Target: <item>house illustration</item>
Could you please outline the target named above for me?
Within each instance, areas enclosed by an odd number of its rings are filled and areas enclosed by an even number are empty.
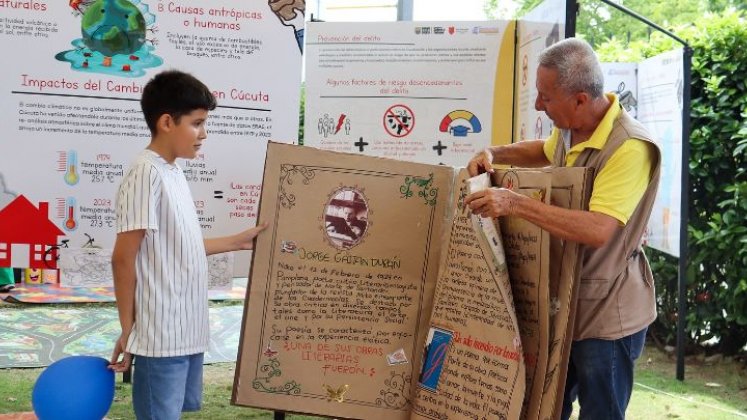
[[[48,202],[40,202],[38,210],[24,195],[20,195],[0,210],[0,267],[11,267],[13,245],[28,245],[29,252],[27,268],[47,269],[57,269],[57,250],[55,246],[58,242],[58,236],[64,236],[64,232],[59,229],[48,217]]]

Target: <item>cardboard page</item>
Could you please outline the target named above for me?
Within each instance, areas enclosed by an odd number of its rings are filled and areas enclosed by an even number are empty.
[[[501,225],[511,281],[514,291],[527,368],[527,392],[522,418],[531,419],[556,419],[560,417],[575,314],[575,304],[580,266],[581,248],[579,244],[563,241],[548,234],[527,221],[517,218],[501,218]],[[591,191],[591,170],[586,168],[548,168],[539,170],[517,169],[497,170],[492,179],[493,184],[514,190],[560,207],[576,210],[585,210]],[[532,362],[532,352],[526,349],[536,350],[536,366]],[[532,255],[538,256],[539,264],[532,261]]]
[[[478,418],[518,418],[524,397],[525,375],[521,339],[504,255],[499,234],[492,220],[472,215],[462,202],[465,195],[490,185],[476,185],[474,181],[463,184],[467,177],[466,170],[461,170],[457,184],[463,187],[455,191],[454,202],[455,211],[451,226],[443,243],[446,249],[442,259],[430,322],[429,336],[424,345],[424,361],[420,371],[413,410],[413,419]]]
[[[440,240],[451,196],[453,173],[452,168],[322,151],[316,149],[271,143],[268,149],[259,218],[271,224],[258,238],[250,274],[250,289],[245,311],[233,399],[234,404],[339,417],[406,419],[411,406],[410,391],[413,373],[420,363],[421,349],[431,308],[441,247]]]
[[[504,246],[507,254],[508,270],[515,301],[526,369],[526,391],[521,418],[528,419],[538,419],[547,366],[550,326],[549,273],[551,264],[550,255],[550,237],[548,233],[532,223],[517,217],[502,217],[500,221]],[[507,188],[536,200],[549,203],[552,186],[552,173],[534,170],[503,170],[497,172],[494,181],[496,186]]]
[[[582,245],[551,237],[550,251],[552,263],[550,273],[550,300],[551,304],[550,335],[547,374],[543,391],[541,409],[538,419],[559,419],[562,410],[563,394],[572,339],[582,252]],[[564,167],[553,169],[551,203],[561,207],[576,210],[588,210],[587,205],[591,192],[593,170],[586,168]]]

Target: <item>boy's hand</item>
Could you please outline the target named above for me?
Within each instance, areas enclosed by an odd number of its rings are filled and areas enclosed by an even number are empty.
[[[125,351],[126,342],[128,337],[123,332],[117,340],[116,340],[114,349],[108,368],[116,372],[124,372],[129,370],[131,363],[132,359],[132,355]],[[121,354],[123,360],[119,360]]]
[[[237,250],[253,250],[254,240],[258,234],[262,231],[267,228],[268,224],[267,222],[263,222],[255,227],[241,232],[235,235]]]

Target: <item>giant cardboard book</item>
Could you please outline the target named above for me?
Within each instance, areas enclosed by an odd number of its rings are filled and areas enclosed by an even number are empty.
[[[534,198],[572,209],[581,209],[589,190],[590,173],[582,168],[496,170],[496,174],[469,179],[465,170],[272,143],[268,147],[258,221],[270,224],[258,238],[252,261],[232,402],[239,405],[341,418],[378,419],[516,418],[551,419],[559,416],[573,322],[573,311],[580,252],[579,245],[554,240],[544,231],[520,218],[487,219],[472,215],[462,202],[468,192],[497,185]]]

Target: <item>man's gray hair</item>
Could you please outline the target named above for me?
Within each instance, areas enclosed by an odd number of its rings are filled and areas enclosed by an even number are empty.
[[[569,38],[550,46],[541,52],[539,59],[539,65],[557,71],[559,88],[569,93],[587,92],[593,99],[601,98],[604,93],[604,80],[602,70],[596,55],[590,45],[581,39]]]

